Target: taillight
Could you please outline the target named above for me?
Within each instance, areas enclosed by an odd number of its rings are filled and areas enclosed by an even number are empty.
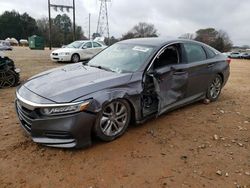
[[[226,60],[229,65],[231,63],[231,59],[229,58]]]

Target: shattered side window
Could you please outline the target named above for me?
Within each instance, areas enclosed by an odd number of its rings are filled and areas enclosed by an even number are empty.
[[[156,69],[164,67],[168,65],[172,65],[177,64],[180,62],[180,51],[178,47],[178,45],[171,45],[173,46],[168,46],[159,57],[157,57],[154,63],[154,69]]]

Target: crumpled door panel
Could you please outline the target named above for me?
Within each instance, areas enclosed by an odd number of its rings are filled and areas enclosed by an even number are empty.
[[[174,71],[170,70],[170,71],[163,74],[158,78],[157,77],[153,77],[154,82],[159,101],[158,114],[160,114],[164,112],[167,107],[168,106],[184,98],[185,96],[187,84],[188,74],[187,72],[183,72],[182,74],[175,73]]]

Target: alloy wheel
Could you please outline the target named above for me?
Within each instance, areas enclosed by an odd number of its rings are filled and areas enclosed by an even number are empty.
[[[112,137],[118,135],[123,130],[126,125],[129,118],[128,117],[128,113],[129,113],[127,108],[122,102],[118,101],[113,101],[115,102],[112,102],[105,107],[102,113],[102,115],[100,119],[100,127],[103,134],[107,136]]]
[[[222,85],[221,80],[219,77],[216,77],[214,81],[212,83],[210,87],[210,91],[208,92],[210,92],[210,96],[214,99],[216,99],[219,95],[221,91],[221,83]]]
[[[2,72],[0,72],[0,88],[7,87],[11,87],[15,85],[16,80],[15,75],[11,72],[13,71],[8,70],[10,71]]]

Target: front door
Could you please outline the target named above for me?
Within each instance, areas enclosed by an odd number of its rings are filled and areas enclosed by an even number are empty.
[[[182,45],[177,43],[166,47],[156,58],[151,69],[153,69],[153,78],[154,82],[155,90],[158,96],[158,113],[159,115],[163,113],[172,107],[178,102],[185,98],[188,80],[188,75],[186,65],[182,63],[183,56],[182,55]]]

